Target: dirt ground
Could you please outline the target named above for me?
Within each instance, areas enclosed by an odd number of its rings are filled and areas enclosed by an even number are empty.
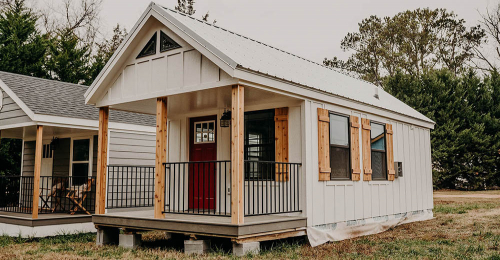
[[[326,244],[313,248],[309,246],[306,239],[290,239],[265,243],[262,244],[263,250],[259,255],[249,255],[243,258],[262,259],[483,259],[500,260],[500,201],[496,196],[500,195],[498,191],[467,192],[451,191],[436,191],[434,201],[435,205],[434,210],[435,218],[431,220],[401,225],[379,234]],[[182,240],[166,240],[163,234],[153,232],[143,234],[144,245],[136,250],[128,250],[113,246],[95,247],[95,234],[84,234],[52,237],[43,239],[28,239],[0,237],[0,259],[190,259],[182,253]],[[230,253],[230,243],[224,241],[214,242],[211,253],[193,259],[235,259]]]

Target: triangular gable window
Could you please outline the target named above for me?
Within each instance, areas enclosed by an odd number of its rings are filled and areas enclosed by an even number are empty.
[[[161,30],[160,45],[160,51],[163,52],[179,48],[181,48],[181,46],[172,39],[162,31]]]
[[[156,47],[157,37],[157,33],[155,32],[151,39],[147,42],[146,46],[143,48],[137,57],[138,58],[156,54]]]

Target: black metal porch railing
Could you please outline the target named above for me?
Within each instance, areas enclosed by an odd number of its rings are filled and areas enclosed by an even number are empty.
[[[96,182],[95,177],[63,177],[41,176],[39,186],[39,196],[38,209],[39,213],[67,213],[74,214],[78,213],[91,214],[95,211],[95,200]],[[34,176],[0,176],[0,211],[23,213],[32,213],[33,204]]]
[[[33,185],[33,177],[11,176],[0,176],[0,211],[8,212],[23,213],[31,213],[32,211]]]
[[[185,162],[165,163],[165,174],[166,192],[164,213],[186,214],[207,215],[230,216],[231,212],[231,203],[229,193],[231,185],[231,176],[230,171],[231,165],[231,161],[201,161],[197,162]]]
[[[244,204],[245,216],[265,215],[297,212],[301,212],[300,205],[300,173],[301,163],[289,163],[262,161],[245,161],[244,165],[245,167]]]
[[[107,192],[107,209],[122,208],[147,207],[154,207],[154,186],[155,166],[130,166],[108,165],[108,179],[107,183],[108,187]]]

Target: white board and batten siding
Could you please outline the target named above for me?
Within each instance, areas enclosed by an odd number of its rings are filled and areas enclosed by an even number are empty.
[[[358,220],[374,218],[429,209],[433,209],[430,134],[430,129],[419,127],[402,122],[394,121],[374,115],[359,112],[342,107],[331,105],[306,101],[306,121],[310,123],[312,139],[309,145],[312,158],[308,162],[313,165],[306,167],[312,174],[306,180],[311,182],[308,186],[308,203],[313,204],[308,207],[308,225],[313,226]],[[317,112],[318,107],[327,109],[332,112],[365,118],[382,123],[389,123],[393,125],[394,139],[394,161],[403,163],[403,177],[396,178],[395,181],[364,181],[361,175],[361,181],[318,181],[318,135]],[[359,138],[361,139],[361,130]]]
[[[31,122],[31,119],[29,117],[13,99],[4,91],[0,89],[1,92],[0,95],[2,105],[0,109],[0,126],[12,125],[22,123]]]
[[[227,85],[232,78],[211,61],[157,21],[152,21],[150,27],[144,34],[143,39],[137,41],[133,50],[110,84],[107,92],[101,100],[99,105],[110,105],[144,99],[155,98],[159,96],[164,96],[206,88]],[[183,47],[164,52],[160,52],[159,39],[157,43],[157,50],[156,54],[140,58],[136,58],[147,42],[156,31],[159,38],[161,30]]]

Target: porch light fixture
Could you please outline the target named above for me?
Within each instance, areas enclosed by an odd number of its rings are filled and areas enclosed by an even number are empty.
[[[229,127],[231,122],[231,111],[225,109],[225,110],[220,119],[220,127]]]

